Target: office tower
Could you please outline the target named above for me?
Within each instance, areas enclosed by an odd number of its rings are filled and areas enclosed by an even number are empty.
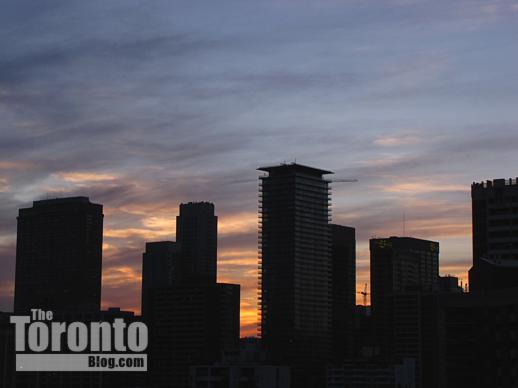
[[[410,291],[431,291],[436,288],[438,278],[439,244],[435,242],[407,237],[389,237],[391,238],[370,239],[371,294],[372,311],[375,335],[379,343],[382,353],[387,356],[391,355],[393,350],[394,320],[393,300],[396,295]]]
[[[477,183],[473,183],[471,188],[472,206],[473,266],[469,273],[470,291],[476,292],[483,291],[483,287],[487,287],[488,282],[482,280],[484,270],[491,271],[494,276],[500,271],[494,270],[498,267],[503,268],[507,266],[513,267],[518,261],[518,186],[516,179],[494,179],[496,180]],[[505,275],[505,270],[499,272]]]
[[[319,366],[329,358],[331,331],[331,246],[329,226],[329,182],[322,177],[332,172],[296,164],[283,164],[271,167],[262,167],[257,170],[268,173],[260,177],[260,223],[260,279],[261,333],[271,361],[275,363],[291,363],[296,369],[301,365]],[[305,371],[310,374],[304,382],[294,372],[294,385],[300,387],[311,383],[311,378],[317,378],[316,373],[311,374],[308,367]]]
[[[217,278],[217,217],[214,213],[214,204],[207,202],[190,202],[181,205],[176,227],[177,241],[180,245],[181,251],[181,258],[180,262],[181,270],[181,281],[192,282],[202,282],[215,283]]]
[[[151,313],[152,319],[144,317],[150,328],[149,366],[151,387],[156,388],[169,387],[184,388],[192,387],[189,382],[190,368],[195,365],[211,364],[220,361],[224,350],[236,349],[239,345],[239,325],[240,285],[219,283],[209,284],[199,284],[183,284],[165,288],[148,289],[149,294],[147,311]]]
[[[179,257],[179,247],[177,243],[170,241],[162,241],[158,242],[149,242],[145,244],[146,249],[143,254],[142,267],[142,314],[146,315],[144,310],[147,306],[146,299],[148,295],[148,290],[153,288],[167,287],[173,285],[173,279],[176,275]]]
[[[240,285],[216,283],[217,249],[217,218],[214,214],[214,204],[205,202],[180,204],[180,213],[177,219],[177,242],[165,241],[146,244],[146,251],[143,255],[142,304],[143,320],[148,324],[150,337],[149,356],[149,383],[154,388],[167,387],[184,388],[191,387],[189,380],[191,366],[210,364],[220,361],[224,350],[237,348],[239,344],[240,316]]]
[[[479,183],[473,183],[471,188],[472,204],[473,239],[473,265],[483,258],[492,259],[503,259],[518,260],[518,185],[516,179],[494,179],[496,180]]]
[[[101,284],[103,216],[102,205],[91,203],[87,197],[71,197],[66,198],[35,201],[32,208],[19,209],[17,236],[15,293],[14,312],[26,312],[32,308],[41,308],[56,311],[75,311],[79,312],[96,311],[100,310]]]
[[[339,362],[343,361],[343,359],[352,357],[354,348],[353,339],[354,321],[356,305],[356,278],[355,274],[356,268],[356,250],[355,229],[351,227],[331,224],[330,229],[331,242],[332,278],[332,351],[333,359]]]

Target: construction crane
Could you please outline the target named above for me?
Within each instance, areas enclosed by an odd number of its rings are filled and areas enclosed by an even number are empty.
[[[367,305],[367,296],[371,294],[367,292],[367,283],[365,283],[364,286],[364,290],[359,292],[357,292],[357,294],[361,294],[363,297],[363,306],[366,307]]]

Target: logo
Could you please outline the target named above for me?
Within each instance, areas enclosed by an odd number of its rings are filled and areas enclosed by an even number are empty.
[[[27,371],[147,371],[147,354],[142,353],[148,348],[148,328],[143,322],[132,322],[128,324],[121,318],[115,318],[113,322],[93,321],[87,323],[78,321],[68,322],[53,321],[54,312],[38,309],[31,309],[31,316],[11,316],[10,321],[15,327],[16,370],[20,372]]]

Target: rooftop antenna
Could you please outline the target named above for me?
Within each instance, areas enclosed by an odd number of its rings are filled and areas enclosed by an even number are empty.
[[[404,210],[403,212],[403,237],[407,236],[406,235],[406,214]]]

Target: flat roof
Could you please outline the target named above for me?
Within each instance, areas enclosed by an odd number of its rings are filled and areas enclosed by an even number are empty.
[[[77,203],[90,203],[90,201],[88,197],[84,196],[78,196],[74,197],[66,197],[46,199],[33,201],[33,206],[37,206],[51,204]]]
[[[271,172],[293,171],[297,172],[305,172],[305,173],[322,175],[331,174],[335,174],[331,171],[325,170],[312,167],[295,163],[284,163],[277,165],[260,167],[256,170],[260,171]]]

